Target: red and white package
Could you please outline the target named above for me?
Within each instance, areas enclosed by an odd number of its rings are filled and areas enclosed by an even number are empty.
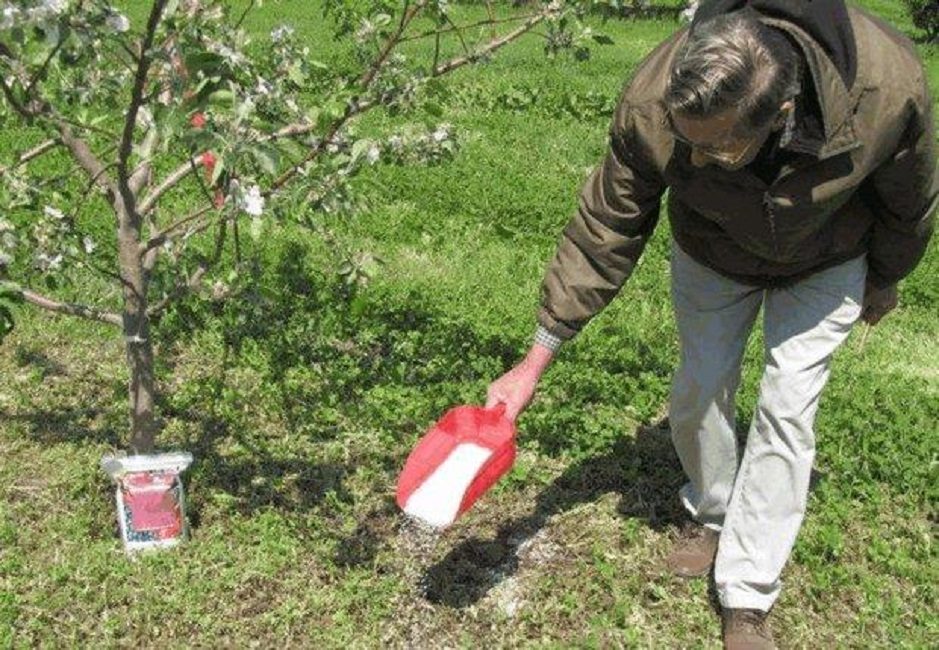
[[[397,484],[397,504],[407,514],[436,528],[444,528],[450,525],[511,468],[516,457],[515,426],[504,415],[504,405],[491,409],[474,406],[462,406],[451,409],[421,438],[409,456]]]
[[[101,466],[116,482],[116,505],[121,534],[126,552],[173,546],[184,540],[188,533],[185,511],[185,499],[181,474],[193,460],[189,453],[165,453],[151,455],[109,456],[102,459]]]

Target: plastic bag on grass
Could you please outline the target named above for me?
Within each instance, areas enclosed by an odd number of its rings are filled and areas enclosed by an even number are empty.
[[[185,511],[185,495],[180,475],[193,461],[192,455],[184,452],[175,452],[149,455],[105,456],[101,461],[101,468],[116,482],[116,502],[119,525],[126,552],[130,553],[141,550],[171,547],[176,545],[188,536],[188,528]]]

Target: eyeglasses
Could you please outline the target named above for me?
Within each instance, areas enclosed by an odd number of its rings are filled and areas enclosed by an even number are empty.
[[[666,119],[668,128],[674,138],[686,145],[694,151],[715,161],[725,168],[735,169],[743,166],[748,163],[765,142],[774,126],[774,119],[766,123],[753,137],[744,140],[738,139],[719,146],[705,146],[692,142],[682,135],[675,126],[670,113]]]

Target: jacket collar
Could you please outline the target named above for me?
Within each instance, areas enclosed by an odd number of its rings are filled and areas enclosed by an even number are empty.
[[[821,113],[821,118],[825,139],[821,141],[796,125],[785,148],[813,155],[820,159],[828,158],[861,146],[856,134],[853,116],[854,100],[836,67],[815,41],[802,29],[788,21],[761,16],[760,20],[768,25],[784,31],[799,45],[815,88]]]

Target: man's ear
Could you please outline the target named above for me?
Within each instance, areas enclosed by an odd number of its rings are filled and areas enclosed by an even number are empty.
[[[795,103],[793,99],[788,99],[780,106],[780,110],[774,125],[774,129],[781,129],[785,124],[790,114],[794,113],[795,107]]]

